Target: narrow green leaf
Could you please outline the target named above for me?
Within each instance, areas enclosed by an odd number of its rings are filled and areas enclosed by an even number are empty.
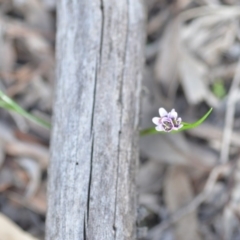
[[[51,127],[51,124],[46,121],[35,116],[31,114],[26,111],[13,100],[10,98],[0,90],[0,107],[1,107],[7,110],[13,111],[21,115],[29,120],[30,120],[48,129],[52,128]]]
[[[13,108],[3,101],[0,100],[0,107],[1,107],[7,110],[13,110]]]
[[[184,130],[194,128],[198,126],[205,121],[208,116],[209,116],[213,109],[214,108],[210,108],[210,110],[200,119],[194,123],[185,125],[180,129],[179,128],[179,132],[181,129]]]

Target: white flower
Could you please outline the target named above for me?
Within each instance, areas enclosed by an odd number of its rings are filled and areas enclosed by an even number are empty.
[[[181,123],[182,119],[177,117],[179,116],[178,115],[174,108],[173,110],[172,108],[171,112],[168,113],[164,108],[160,108],[159,111],[159,113],[160,117],[155,117],[152,119],[153,123],[157,125],[155,128],[158,131],[162,131],[169,132],[173,130],[177,130],[181,128],[183,126]]]

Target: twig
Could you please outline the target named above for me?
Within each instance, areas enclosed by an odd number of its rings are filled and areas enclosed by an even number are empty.
[[[227,108],[225,118],[225,125],[223,135],[221,151],[220,158],[220,163],[225,163],[228,161],[229,151],[230,144],[232,131],[234,118],[235,109],[235,105],[236,101],[238,98],[238,87],[240,83],[240,58],[237,67],[236,72],[233,79],[229,93],[229,96],[227,104]]]

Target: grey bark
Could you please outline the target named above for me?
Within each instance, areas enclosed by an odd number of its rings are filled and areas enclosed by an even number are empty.
[[[51,161],[49,169],[48,196],[48,207],[46,227],[46,240],[75,240],[86,239],[91,240],[136,239],[136,198],[135,179],[138,157],[138,127],[140,90],[143,64],[144,24],[144,10],[141,0],[58,0],[57,4],[58,20],[57,45],[57,75],[51,148]]]

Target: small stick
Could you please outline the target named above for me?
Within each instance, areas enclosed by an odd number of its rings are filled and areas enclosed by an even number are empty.
[[[240,59],[239,59],[237,67],[236,72],[233,79],[229,93],[229,96],[227,104],[227,108],[225,118],[225,125],[223,134],[221,151],[220,158],[220,163],[226,163],[228,160],[230,144],[232,131],[234,119],[235,108],[235,104],[238,98],[238,89],[240,82]]]

